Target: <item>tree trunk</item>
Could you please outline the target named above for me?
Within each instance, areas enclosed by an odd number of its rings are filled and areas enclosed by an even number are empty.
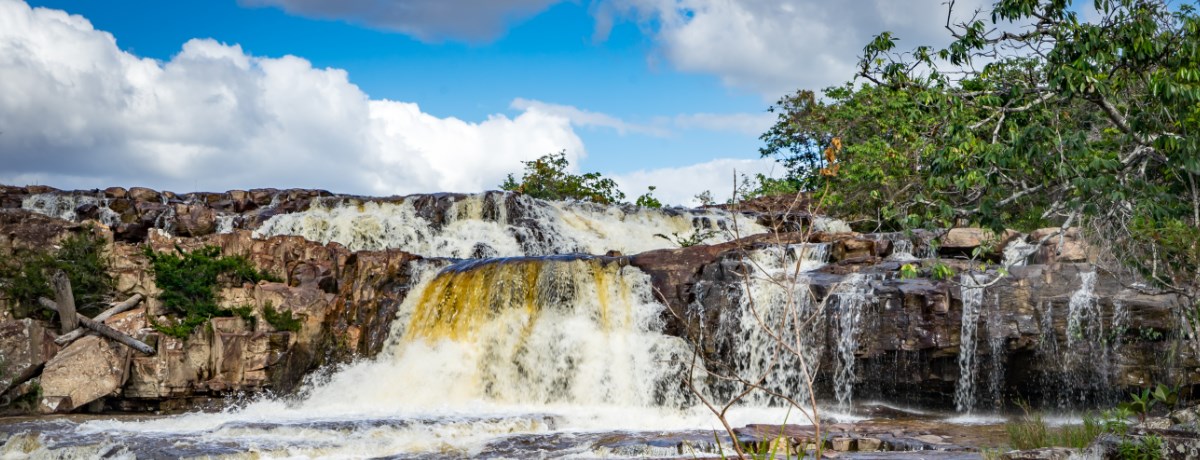
[[[137,305],[143,298],[141,294],[135,294],[123,302],[117,304],[106,310],[95,317],[91,319],[96,322],[101,322],[117,314],[130,309]],[[62,347],[86,334],[87,329],[81,327],[62,335],[55,339],[55,343]]]
[[[63,334],[69,333],[79,327],[77,319],[76,308],[71,288],[70,281],[65,272],[58,270],[51,275],[51,283],[54,291],[60,319]]]
[[[77,321],[85,327],[94,331],[110,339],[117,341],[130,347],[146,355],[154,355],[156,350],[144,343],[110,327],[87,318],[76,313],[75,316]],[[55,302],[43,297],[38,300],[43,307],[57,311],[58,307]]]

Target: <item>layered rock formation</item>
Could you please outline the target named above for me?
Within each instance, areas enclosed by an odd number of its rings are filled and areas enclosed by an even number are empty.
[[[1,187],[0,252],[52,245],[90,218],[109,239],[118,292],[148,296],[142,307],[107,320],[108,324],[153,345],[158,353],[147,357],[91,336],[59,350],[52,342],[54,324],[0,317],[0,346],[6,362],[0,385],[6,403],[38,391],[27,383],[40,378],[42,411],[190,408],[227,395],[266,390],[289,392],[320,366],[372,356],[382,349],[400,306],[425,270],[435,270],[454,261],[440,256],[487,257],[517,250],[526,255],[671,246],[667,240],[616,247],[623,235],[585,241],[547,220],[549,205],[512,194],[497,193],[475,196],[442,194],[383,199],[332,197],[327,192],[259,190],[180,195],[137,188],[60,193],[43,187]],[[753,339],[743,323],[748,302],[757,292],[750,278],[762,277],[755,258],[773,254],[784,261],[811,258],[814,264],[786,279],[795,290],[820,305],[807,340],[820,371],[817,390],[822,396],[870,395],[929,406],[954,407],[964,386],[971,387],[970,406],[991,409],[1019,397],[1047,406],[1089,405],[1112,398],[1124,389],[1162,381],[1198,383],[1197,360],[1177,344],[1176,298],[1147,295],[1086,263],[1093,254],[1076,231],[1046,239],[1046,231],[996,236],[974,229],[955,229],[945,234],[765,233],[714,244],[609,255],[648,274],[667,309],[664,331],[695,343],[713,371],[747,369],[745,349]],[[151,329],[146,318],[164,315],[141,245],[160,251],[218,245],[227,254],[245,254],[256,266],[283,280],[227,289],[220,294],[224,307],[252,306],[254,321],[218,317],[182,341]],[[292,235],[265,236],[264,226],[281,227],[273,218],[329,204],[350,208],[404,202],[413,224],[429,226],[406,240],[387,240],[387,232],[403,233],[394,219],[365,235],[362,225],[340,233],[308,221],[301,231],[328,241],[319,242]],[[1002,278],[994,270],[984,275],[989,285],[974,292],[959,279],[932,279],[933,266],[940,264],[962,274],[978,267],[980,261],[964,260],[982,246],[985,260],[1001,261],[1007,249],[1021,248],[1026,256]],[[730,230],[730,214],[665,210],[660,214],[695,229]],[[784,221],[787,230],[808,225],[813,219],[766,213],[744,215],[762,230]],[[263,318],[266,307],[294,313],[302,322],[298,331],[277,331]],[[586,211],[625,225],[647,216],[619,208]],[[461,244],[446,229],[454,225],[501,235]],[[418,255],[396,248],[352,251],[349,247],[386,246],[386,240],[434,252]],[[88,381],[104,382],[83,393],[68,369],[87,369]],[[904,279],[900,269],[906,263],[920,270],[921,278]],[[942,256],[919,262],[912,253]],[[934,240],[939,240],[938,255],[930,251]],[[825,258],[800,253],[818,250]]]

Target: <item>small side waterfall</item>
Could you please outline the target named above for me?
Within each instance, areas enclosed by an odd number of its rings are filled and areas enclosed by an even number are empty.
[[[835,309],[838,334],[834,374],[834,384],[835,396],[839,410],[845,412],[851,409],[856,377],[855,370],[856,357],[866,307],[874,300],[872,296],[871,277],[860,274],[852,274],[841,283],[837,292],[831,295],[836,303]]]
[[[993,294],[992,301],[988,303],[993,307],[988,309],[987,324],[989,349],[990,355],[988,386],[989,397],[995,409],[999,410],[1003,408],[1004,401],[1006,342],[1004,326],[1002,322],[1003,315],[1001,311],[1001,303],[998,294]]]
[[[1028,243],[1022,239],[1015,239],[1007,244],[1003,250],[1003,259],[1002,263],[1004,267],[1022,266],[1026,265],[1028,258],[1034,251],[1035,245]]]
[[[808,381],[817,371],[817,364],[822,351],[817,333],[819,321],[805,321],[810,315],[817,314],[820,306],[813,297],[806,273],[826,264],[829,248],[827,244],[800,244],[786,247],[769,247],[751,252],[745,264],[753,268],[749,289],[740,285],[739,307],[724,313],[716,336],[734,338],[728,347],[734,354],[731,360],[736,366],[731,372],[751,380],[761,379],[760,385],[768,391],[786,396],[794,401],[805,401],[809,395]],[[747,403],[754,405],[783,405],[784,401],[765,392],[752,392]],[[743,387],[725,389],[733,393]]]
[[[978,370],[977,355],[977,339],[976,335],[984,293],[984,286],[987,280],[978,280],[973,276],[969,274],[961,276],[962,319],[959,357],[959,379],[956,386],[954,402],[958,412],[970,413],[974,407],[975,401],[975,383]]]
[[[108,200],[104,198],[102,193],[96,196],[75,193],[71,194],[61,193],[45,193],[29,195],[22,200],[22,209],[53,217],[71,221],[79,221],[78,209],[86,205],[95,205],[96,218],[106,226],[114,226],[120,223],[120,215],[109,208]]]
[[[1085,405],[1089,398],[1106,397],[1105,393],[1110,392],[1112,354],[1097,296],[1095,294],[1096,272],[1083,272],[1079,274],[1080,285],[1070,298],[1067,310],[1065,346],[1062,350],[1061,360],[1066,381],[1062,383],[1066,396],[1064,403],[1069,407]]]

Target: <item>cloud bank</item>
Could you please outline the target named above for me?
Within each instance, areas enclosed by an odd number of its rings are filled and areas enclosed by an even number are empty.
[[[339,69],[318,69],[300,57],[269,58],[246,55],[239,46],[204,40],[187,41],[178,54],[165,63],[120,51],[112,34],[94,29],[85,18],[50,9],[32,8],[20,1],[0,0],[0,165],[0,183],[45,184],[66,188],[139,185],[179,190],[219,190],[254,187],[309,187],[349,193],[388,194],[427,191],[473,191],[496,187],[507,172],[520,170],[522,161],[564,148],[574,164],[585,154],[583,145],[567,118],[531,105],[513,118],[495,114],[478,123],[428,115],[413,103],[370,99]]]

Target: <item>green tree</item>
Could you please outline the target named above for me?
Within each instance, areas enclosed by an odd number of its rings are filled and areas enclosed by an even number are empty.
[[[654,186],[649,186],[647,193],[640,196],[635,200],[634,204],[638,206],[656,209],[662,208],[663,206],[662,202],[652,195],[656,187]]]
[[[576,175],[566,172],[570,162],[565,158],[565,150],[560,152],[546,155],[531,161],[522,162],[525,166],[525,171],[519,182],[511,173],[500,186],[502,190],[519,192],[535,198],[551,200],[576,200],[589,201],[601,204],[610,204],[621,203],[626,197],[617,187],[616,182],[595,172]]]
[[[11,255],[0,254],[0,292],[13,302],[13,312],[18,317],[38,316],[50,313],[38,305],[38,297],[54,298],[49,282],[50,273],[57,270],[65,272],[69,280],[78,311],[85,314],[92,314],[101,310],[104,302],[112,297],[115,287],[115,281],[109,273],[110,264],[106,250],[107,241],[88,227],[82,232],[72,234],[62,241],[56,249],[15,250]]]
[[[763,155],[776,157],[790,170],[792,179],[877,226],[952,226],[969,223],[993,228],[1078,225],[1107,251],[1112,270],[1124,267],[1153,280],[1163,290],[1184,295],[1194,312],[1200,295],[1200,77],[1200,19],[1193,4],[1172,5],[1160,0],[1096,0],[1092,4],[1100,16],[1083,22],[1067,0],[999,0],[988,16],[946,26],[954,41],[942,50],[922,46],[906,52],[895,51],[896,38],[885,31],[864,48],[857,82],[826,90],[824,101],[805,91],[785,97],[773,108],[779,115],[777,124],[764,135]],[[815,177],[829,178],[829,188],[814,188]]]

